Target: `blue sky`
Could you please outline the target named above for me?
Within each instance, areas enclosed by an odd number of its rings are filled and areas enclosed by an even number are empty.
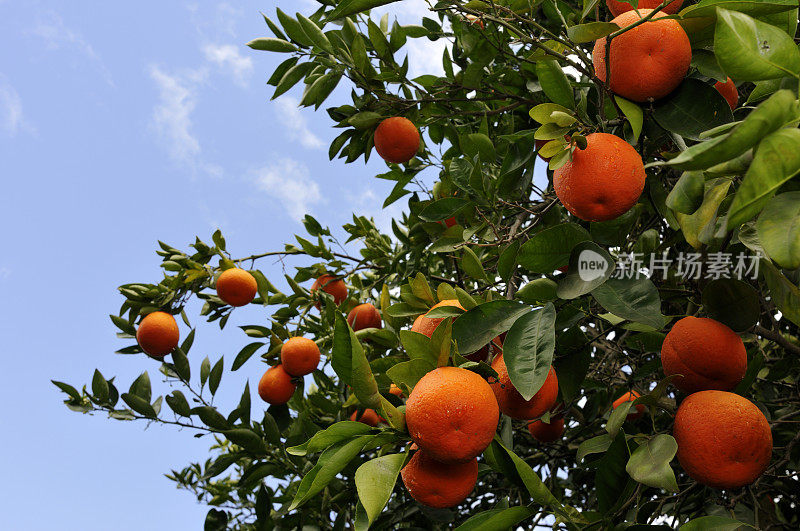
[[[386,169],[376,156],[368,164],[328,162],[327,145],[336,135],[325,113],[297,109],[297,90],[272,103],[265,81],[283,56],[251,51],[243,43],[268,33],[259,11],[273,15],[276,4],[288,12],[313,10],[311,1],[143,2],[132,5],[98,0],[77,2],[0,0],[0,235],[0,350],[5,378],[0,390],[3,407],[0,461],[5,479],[0,486],[4,530],[199,529],[208,510],[162,476],[168,471],[205,458],[209,441],[167,428],[120,422],[68,412],[50,378],[77,384],[89,383],[95,366],[125,389],[142,370],[149,370],[156,394],[169,392],[157,373],[158,365],[142,357],[113,355],[122,346],[107,315],[116,312],[122,300],[115,288],[125,282],[159,280],[157,239],[184,249],[197,235],[206,241],[217,227],[221,228],[235,257],[279,248],[303,227],[296,220],[308,211],[333,228],[348,221],[353,211],[372,217],[384,228],[403,205],[379,209],[392,184],[373,177]],[[227,368],[247,339],[234,325],[263,321],[263,309],[237,309],[225,332],[200,320],[191,358],[195,367],[206,354],[214,361],[224,354]],[[223,376],[221,406],[236,400],[247,377],[253,387],[264,369],[253,360],[239,372]],[[410,51],[412,69],[419,73],[439,68],[440,47],[418,40]],[[407,0],[398,14],[402,21],[418,20],[425,7],[421,0]],[[281,264],[261,263],[259,267],[280,285]],[[333,102],[350,92],[346,86],[334,94]]]

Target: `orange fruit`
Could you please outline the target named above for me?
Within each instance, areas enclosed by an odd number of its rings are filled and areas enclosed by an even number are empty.
[[[310,288],[312,295],[320,288],[325,292],[329,294],[333,297],[335,304],[339,304],[347,297],[348,291],[346,285],[342,279],[330,274],[324,274],[317,278]],[[319,308],[319,303],[317,303],[317,308]]]
[[[688,70],[692,57],[691,46],[688,36],[677,21],[672,19],[655,20],[666,15],[660,12],[652,19],[614,38],[609,52],[610,66],[610,88],[614,93],[631,100],[641,102],[662,98],[674,90],[683,80]],[[592,58],[596,75],[601,81],[606,82],[606,36],[595,42]],[[652,11],[652,9],[640,9],[641,16],[635,11],[628,11],[611,20],[622,28],[627,27]]]
[[[136,332],[136,338],[139,345],[143,351],[153,357],[162,358],[171,352],[178,346],[179,338],[179,330],[176,322],[174,318],[171,314],[161,311],[156,311],[147,315],[142,319]]]
[[[725,82],[717,81],[714,86],[726,100],[732,110],[736,108],[739,99],[738,90],[735,84],[731,78],[729,76]]]
[[[368,328],[382,328],[382,322],[380,313],[375,307],[375,306],[369,303],[365,303],[356,306],[348,313],[347,320],[348,323],[354,331],[356,331]]]
[[[585,221],[605,221],[615,219],[629,210],[636,204],[644,188],[646,174],[642,158],[632,146],[617,136],[605,133],[593,133],[586,136],[587,146],[585,150],[576,149],[568,162],[554,171],[553,184],[556,194],[561,202],[572,214]]]
[[[354,411],[350,417],[350,421],[357,421],[373,427],[377,426],[378,422],[385,422],[385,420],[381,417],[372,409],[366,409],[362,412],[361,416],[357,418],[358,411]]]
[[[725,325],[712,319],[688,316],[677,321],[665,338],[662,345],[661,356],[662,365],[666,376],[679,375],[671,381],[678,388],[688,393],[704,390],[731,390],[743,379],[747,366],[747,356],[745,347],[739,335]]]
[[[260,397],[266,402],[272,405],[281,405],[286,403],[290,400],[296,389],[296,385],[292,381],[292,376],[285,371],[282,365],[279,364],[268,369],[261,378],[258,385],[258,392]]]
[[[624,394],[615,400],[612,405],[612,408],[615,409],[624,403],[633,401],[640,397],[639,393],[633,390]],[[629,412],[625,420],[631,421],[636,420],[643,416],[643,415],[646,410],[646,406],[642,404],[637,404],[631,409],[629,409],[630,413]]]
[[[631,4],[617,0],[606,0],[606,3],[609,10],[615,17],[620,15],[625,12],[633,10],[633,6]],[[648,9],[651,10],[661,5],[662,0],[638,0],[638,10]],[[678,12],[682,6],[683,0],[675,0],[662,9],[663,12],[667,14],[674,14]]]
[[[485,28],[483,20],[474,15],[466,15],[466,19],[472,24],[478,26],[481,30],[485,29]]]
[[[457,224],[457,220],[454,216],[449,218],[448,218],[441,222],[447,227],[448,228],[449,228]]]
[[[237,268],[232,268],[224,271],[218,278],[216,284],[217,294],[223,301],[231,306],[238,307],[248,304],[253,300],[257,292],[257,281],[250,272]]]
[[[382,121],[375,130],[374,137],[374,146],[379,155],[389,163],[405,163],[415,156],[420,146],[420,135],[415,125],[405,117],[391,117]]]
[[[401,389],[399,387],[392,383],[389,389],[389,393],[401,398],[403,397],[403,393]]]
[[[540,389],[531,399],[526,401],[516,389],[511,382],[502,352],[492,361],[491,367],[499,374],[497,380],[490,385],[496,397],[501,412],[515,419],[526,420],[537,418],[552,408],[556,401],[558,393],[558,382],[555,370],[551,366],[545,382]]]
[[[673,433],[678,445],[677,458],[687,474],[700,483],[714,488],[735,488],[750,484],[764,472],[770,462],[772,450],[772,436],[769,424],[762,411],[747,399],[733,393],[708,389],[689,395],[680,405],[675,416]]]
[[[408,463],[401,471],[403,482],[410,495],[421,504],[434,508],[444,508],[456,506],[465,499],[472,491],[477,481],[478,473],[477,457],[462,463],[444,463],[437,461],[431,457],[423,450],[417,450]]]
[[[528,430],[535,440],[544,443],[549,443],[558,440],[562,437],[564,430],[564,420],[563,416],[558,416],[550,418],[550,423],[546,423],[541,420],[537,420],[528,424]]]
[[[431,457],[445,463],[470,461],[482,452],[491,442],[496,431],[499,418],[498,404],[488,383],[476,373],[458,367],[440,367],[424,375],[415,386],[406,402],[406,420],[408,431],[413,441]]]
[[[320,361],[320,350],[313,340],[303,337],[292,337],[283,344],[280,354],[282,366],[287,373],[295,377],[302,377],[314,371],[317,367]]]

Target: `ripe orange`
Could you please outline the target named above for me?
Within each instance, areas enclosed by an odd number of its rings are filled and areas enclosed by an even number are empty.
[[[714,86],[726,100],[732,110],[736,108],[739,99],[737,87],[731,78],[728,76],[726,82],[717,81]]]
[[[716,488],[735,488],[750,484],[765,471],[770,461],[772,450],[772,436],[769,424],[763,413],[750,401],[736,394],[717,390],[707,390],[689,395],[681,404],[675,416],[673,433],[678,445],[677,457],[684,470],[699,483]]]
[[[617,0],[606,0],[606,3],[609,10],[615,17],[625,12],[633,10],[633,6],[631,4]],[[648,9],[652,10],[662,4],[662,0],[638,0],[638,10]],[[678,12],[682,6],[683,0],[675,0],[662,9],[662,11],[668,14],[674,14]]]
[[[683,80],[688,70],[692,57],[691,46],[688,36],[676,20],[650,20],[614,38],[609,53],[611,78],[610,87],[614,93],[631,100],[641,102],[662,98],[674,90]],[[596,75],[601,81],[606,82],[606,36],[595,42],[592,58]],[[641,19],[637,11],[628,11],[611,20],[621,27],[626,27]],[[650,13],[653,9],[639,9],[642,17]],[[653,18],[666,16],[663,12]]]
[[[547,378],[538,392],[530,400],[525,401],[522,396],[512,384],[507,369],[502,352],[492,362],[491,366],[498,374],[497,381],[492,383],[491,387],[496,397],[501,412],[515,419],[526,420],[537,418],[552,408],[556,401],[558,393],[558,380],[555,372],[551,365]]]
[[[747,366],[747,355],[743,342],[739,335],[722,323],[709,318],[697,318],[688,316],[678,320],[662,342],[661,359],[665,375],[679,375],[671,381],[678,388],[688,393],[704,390],[731,390],[743,379]]]
[[[380,313],[375,307],[375,306],[369,303],[365,303],[356,306],[348,313],[347,320],[348,323],[354,331],[356,331],[368,328],[382,328],[382,322]]]
[[[179,330],[176,321],[172,315],[162,311],[156,311],[149,314],[142,319],[136,332],[136,339],[143,351],[153,357],[162,358],[171,352],[178,346],[179,338]]]
[[[633,390],[624,394],[615,400],[612,405],[612,408],[615,409],[624,403],[633,401],[640,397],[639,393]],[[643,416],[643,415],[646,410],[646,406],[642,404],[637,404],[631,409],[629,409],[630,413],[629,412],[625,420],[631,421],[636,420]]]
[[[477,481],[478,471],[477,457],[462,463],[444,463],[437,461],[431,457],[423,450],[417,450],[408,463],[401,471],[401,477],[410,495],[421,504],[435,508],[444,508],[456,506],[465,499],[472,491]]]
[[[372,409],[366,409],[362,412],[361,416],[357,418],[358,411],[354,411],[350,417],[350,421],[357,421],[368,425],[374,428],[380,422],[385,422],[385,420],[381,417]]]
[[[420,133],[411,121],[403,117],[391,117],[382,121],[375,130],[374,137],[374,146],[379,155],[388,162],[395,163],[405,163],[415,156],[420,146]]]
[[[389,389],[389,393],[401,398],[403,397],[403,393],[401,389],[393,383],[392,382]]]
[[[303,337],[292,337],[285,342],[282,347],[280,352],[281,362],[285,371],[292,376],[297,377],[302,377],[314,371],[317,367],[320,361],[320,350],[313,340]]]
[[[415,443],[431,457],[445,463],[470,461],[482,452],[492,442],[499,419],[498,404],[488,383],[476,373],[457,367],[440,367],[424,375],[415,386],[406,403],[406,421],[409,434]]]
[[[250,272],[237,268],[233,268],[223,271],[218,278],[216,284],[217,294],[223,301],[231,306],[238,307],[243,306],[251,302],[254,298],[257,292],[257,281]]]
[[[528,430],[535,440],[544,443],[549,443],[558,440],[562,437],[564,430],[564,417],[559,415],[550,419],[550,423],[545,423],[541,420],[537,420],[528,424]]]
[[[605,133],[592,133],[586,137],[587,143],[586,149],[576,149],[568,162],[554,172],[553,183],[556,194],[561,202],[572,214],[585,221],[605,221],[614,219],[631,209],[638,200],[644,188],[646,174],[642,158],[632,146],[617,136]]]
[[[333,297],[335,304],[339,304],[347,297],[348,291],[346,285],[342,279],[330,274],[324,274],[317,278],[310,288],[312,295],[320,288],[325,292],[329,294]],[[319,304],[317,304],[317,308],[319,308]]]
[[[447,227],[448,228],[449,228],[457,224],[457,220],[454,216],[449,218],[448,218],[441,222]]]
[[[267,370],[259,381],[258,388],[259,396],[266,402],[272,405],[281,405],[286,403],[290,400],[296,389],[296,385],[291,381],[292,376],[285,371],[282,365],[279,364]]]

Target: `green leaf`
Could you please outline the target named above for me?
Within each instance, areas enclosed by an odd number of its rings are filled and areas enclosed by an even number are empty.
[[[569,114],[571,113],[570,109],[561,105],[554,103],[543,103],[532,108],[529,112],[531,118],[543,125],[551,123],[555,123],[555,119],[552,117],[553,113],[558,112]]]
[[[726,197],[731,181],[725,178],[718,178],[706,182],[703,202],[696,212],[690,215],[675,213],[686,241],[697,250],[710,241],[709,234],[713,236],[718,211],[722,202]]]
[[[618,504],[627,498],[623,495],[628,488],[628,483],[632,483],[625,471],[625,466],[628,459],[628,450],[624,432],[620,431],[608,448],[604,456],[596,462],[597,471],[595,477],[595,488],[597,495],[599,509],[603,514],[607,514]]]
[[[693,78],[687,78],[672,92],[666,97],[658,101],[654,106],[653,116],[660,126],[669,131],[694,140],[700,140],[699,134],[707,130],[734,121],[730,107],[725,99],[712,85]]]
[[[760,301],[758,292],[748,283],[735,279],[714,279],[703,288],[702,297],[703,306],[711,318],[721,322],[737,332],[743,332],[749,329],[758,322],[760,315]]]
[[[332,367],[342,381],[352,386],[354,393],[363,406],[377,410],[381,405],[378,387],[363,349],[349,325],[345,320],[342,314],[337,313],[335,322]]]
[[[536,63],[536,73],[545,95],[554,103],[558,104],[571,109],[575,109],[575,104],[572,86],[569,80],[556,60],[548,58],[541,60]]]
[[[679,155],[669,161],[669,165],[682,170],[693,170],[706,169],[739,156],[758,143],[765,137],[798,117],[798,103],[793,93],[788,90],[780,90],[761,104],[727,134],[695,145],[685,150]]]
[[[617,24],[609,22],[591,22],[572,26],[567,28],[567,34],[572,41],[576,43],[582,43],[591,42],[606,36],[620,29]]]
[[[544,307],[523,315],[516,320],[509,330],[503,345],[504,360],[507,367],[510,380],[524,400],[529,400],[537,393],[544,383],[550,371],[555,347],[555,324],[556,312],[552,303],[547,303]]]
[[[332,445],[323,452],[317,463],[302,479],[293,500],[288,509],[290,512],[318,493],[358,455],[371,437],[367,436],[360,437]]]
[[[512,461],[517,473],[522,481],[529,494],[534,501],[544,506],[549,506],[556,511],[560,511],[564,508],[542,481],[538,474],[521,458],[515,453],[501,444],[498,445],[505,451]]]
[[[366,11],[374,8],[396,2],[399,0],[344,0],[338,4],[334,10],[329,13],[328,18],[329,20],[333,20]]]
[[[497,269],[497,273],[500,277],[502,279],[507,282],[513,274],[516,267],[516,258],[520,245],[520,241],[514,241],[502,250],[498,258]]]
[[[475,514],[454,530],[457,531],[476,531],[513,528],[522,521],[531,516],[536,514],[536,510],[528,507],[517,506],[519,507],[511,507],[492,509]]]
[[[703,204],[705,178],[702,171],[689,171],[683,173],[678,181],[668,195],[666,199],[666,205],[675,212],[686,214],[692,214]]]
[[[288,70],[280,80],[277,85],[274,93],[270,99],[275,99],[289,90],[293,87],[311,71],[314,65],[313,63],[308,62],[304,63],[299,63]]]
[[[212,395],[215,395],[220,383],[224,368],[224,357],[221,357],[212,369],[209,375],[209,389]]]
[[[255,50],[287,53],[297,51],[297,47],[291,43],[281,39],[273,38],[258,38],[247,43],[247,46]]]
[[[186,355],[183,349],[179,347],[173,350],[171,354],[174,368],[179,377],[185,381],[189,381],[191,374],[190,364]]]
[[[535,234],[525,243],[520,248],[517,260],[521,266],[534,273],[551,273],[558,268],[568,264],[571,251],[578,243],[592,239],[589,233],[579,225],[572,223],[564,223],[543,230]]]
[[[407,330],[402,330],[399,332],[400,340],[408,357],[413,360],[418,359],[424,360],[436,366],[438,359],[438,351],[434,346],[430,338],[425,335],[415,331]]]
[[[205,357],[201,364],[200,378],[201,384],[201,389],[205,384],[208,379],[211,368],[209,357]]]
[[[730,518],[718,516],[704,516],[690,521],[680,527],[678,531],[735,531],[743,527],[752,527],[751,525]]]
[[[427,359],[418,358],[413,360],[398,363],[386,370],[386,375],[397,385],[401,388],[406,396],[409,396],[411,391],[419,380],[427,373],[436,368],[436,363],[432,362]]]
[[[739,81],[756,81],[791,76],[797,77],[797,73],[800,69],[800,53],[792,38],[780,29],[739,12],[718,8],[714,44],[715,53],[722,69],[731,77]]]
[[[459,265],[465,273],[474,279],[488,281],[488,278],[479,258],[471,248],[464,245],[461,260]]]
[[[787,192],[774,197],[767,203],[757,221],[756,225],[759,239],[764,250],[771,259],[782,268],[792,270],[800,268],[800,192]]]
[[[784,316],[796,325],[800,326],[800,289],[792,283],[768,260],[762,259],[760,262],[760,269],[769,288],[769,293],[772,300]]]
[[[641,107],[635,103],[623,98],[619,96],[615,96],[615,100],[630,124],[633,134],[633,144],[637,143],[642,130],[644,118],[643,112]]]
[[[382,511],[391,496],[398,476],[406,458],[406,454],[402,453],[381,456],[366,462],[357,469],[354,477],[359,499],[365,510],[371,524]]]
[[[557,291],[558,286],[555,281],[547,278],[539,278],[531,281],[517,291],[515,298],[521,300],[527,304],[534,305],[541,302],[551,301],[558,298]]]
[[[299,13],[297,13],[296,17],[305,34],[310,38],[315,46],[329,53],[333,53],[333,48],[329,40],[316,23]]]
[[[129,389],[129,393],[140,397],[149,403],[152,397],[151,394],[151,382],[147,370],[133,381]]]
[[[266,450],[266,446],[263,439],[256,433],[253,430],[244,428],[238,428],[236,429],[228,430],[223,432],[227,439],[248,451],[257,454],[263,454]]]
[[[612,440],[618,434],[622,426],[627,419],[627,416],[632,406],[632,401],[627,401],[612,409],[611,413],[607,422],[605,428]]]
[[[92,380],[92,394],[98,401],[103,402],[107,401],[109,397],[109,388],[108,383],[99,370],[95,369]]]
[[[574,247],[570,257],[569,268],[557,288],[557,296],[563,299],[573,299],[589,293],[607,280],[615,272],[615,262],[607,251],[592,241],[584,241]]]
[[[508,330],[516,320],[519,317],[530,310],[529,306],[510,300],[497,300],[478,305],[461,315],[453,324],[453,339],[457,341],[459,351],[463,356],[477,351],[486,345],[499,334]]]
[[[231,370],[234,371],[238,370],[241,366],[249,360],[252,355],[262,347],[266,345],[266,343],[260,342],[254,342],[245,346],[237,355],[234,360]]]
[[[127,320],[121,317],[114,315],[109,315],[110,318],[115,325],[123,332],[133,337],[137,336],[136,335],[136,327]]]
[[[671,436],[666,434],[659,434],[649,439],[646,443],[639,446],[632,454],[626,466],[626,471],[635,481],[651,487],[662,488],[676,493],[679,489],[670,463],[677,451],[678,447],[676,440]]]
[[[614,439],[608,434],[602,434],[602,435],[591,438],[584,441],[578,446],[576,459],[579,463],[586,455],[597,453],[602,453],[607,451]]]
[[[72,400],[79,401],[81,397],[80,393],[72,386],[68,384],[58,381],[52,380],[50,381],[62,391],[66,393]]]
[[[320,452],[335,444],[351,439],[369,432],[371,428],[364,423],[352,421],[342,421],[331,425],[327,428],[316,433],[307,441],[301,445],[290,447],[286,449],[287,453],[298,456],[303,456]]]
[[[739,187],[729,209],[727,229],[732,229],[756,216],[763,208],[780,187],[800,172],[800,129],[781,129],[764,138],[760,143],[750,166],[742,183]]]
[[[170,395],[166,395],[165,400],[170,408],[179,416],[188,417],[191,415],[191,409],[188,402],[182,392],[178,390],[174,390]]]
[[[423,221],[439,221],[447,219],[453,216],[466,206],[470,204],[468,200],[456,197],[446,197],[432,202],[425,206],[418,215]]]
[[[661,301],[655,285],[648,278],[632,279],[620,279],[612,278],[591,292],[593,296],[602,307],[613,314],[621,318],[645,324],[660,330],[665,324],[665,319],[660,310]]]
[[[227,420],[218,410],[211,406],[200,406],[192,409],[192,413],[198,416],[202,422],[211,428],[218,430],[226,430],[230,428],[230,426]]]
[[[156,418],[156,412],[149,402],[143,398],[137,395],[129,393],[123,393],[121,396],[122,400],[134,411],[149,418]]]

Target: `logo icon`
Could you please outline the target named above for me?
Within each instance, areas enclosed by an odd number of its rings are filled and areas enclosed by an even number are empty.
[[[580,252],[578,258],[578,273],[580,278],[585,282],[590,282],[599,278],[603,277],[608,269],[609,265],[608,261],[600,254],[589,249],[585,249]]]

